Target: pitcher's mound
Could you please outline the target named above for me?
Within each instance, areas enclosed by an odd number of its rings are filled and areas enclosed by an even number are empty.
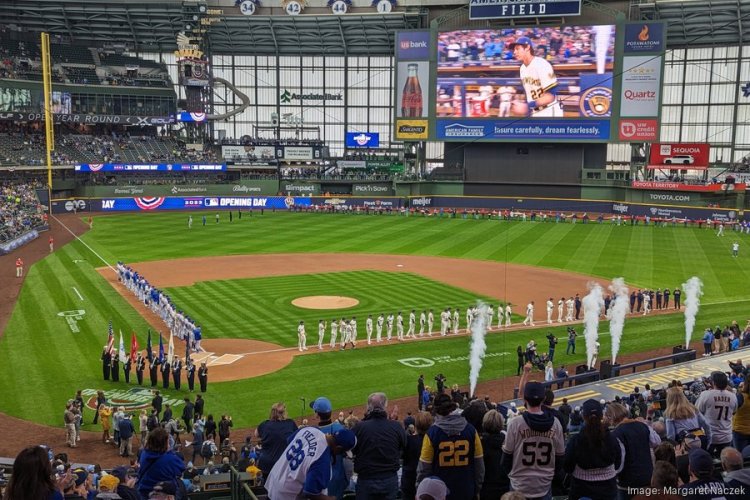
[[[293,305],[300,308],[325,310],[332,309],[341,309],[353,307],[360,303],[358,300],[350,297],[336,296],[309,296],[296,298],[292,302]]]

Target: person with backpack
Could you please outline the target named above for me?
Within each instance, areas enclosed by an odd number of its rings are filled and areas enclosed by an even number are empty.
[[[206,438],[202,443],[200,449],[200,455],[203,459],[205,465],[209,463],[214,457],[218,450],[214,441],[212,438]]]

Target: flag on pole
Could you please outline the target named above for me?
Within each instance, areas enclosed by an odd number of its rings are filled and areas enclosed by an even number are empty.
[[[149,363],[153,362],[152,341],[150,328],[148,331],[147,346],[146,348],[147,352],[147,356]]]
[[[168,346],[167,359],[167,360],[170,365],[173,363],[174,353],[174,347],[173,334],[170,330],[170,337]]]
[[[186,336],[185,341],[185,363],[187,364],[190,357],[190,343],[189,336]]]
[[[123,336],[123,335],[120,329],[119,334],[120,334],[118,354],[119,362],[124,363],[128,360],[125,350]]]
[[[163,363],[164,361],[165,356],[163,340],[161,332],[159,332],[159,355],[158,359],[160,363]]]
[[[136,362],[136,358],[139,348],[135,333],[134,330],[132,333],[130,351],[130,359],[131,363],[135,363]]]
[[[109,323],[108,332],[107,346],[106,349],[107,353],[111,353],[114,347],[114,339],[112,322],[110,319]]]

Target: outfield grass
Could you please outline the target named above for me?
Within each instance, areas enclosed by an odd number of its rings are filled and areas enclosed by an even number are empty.
[[[702,327],[745,319],[743,314],[750,303],[746,289],[748,275],[746,237],[741,237],[741,257],[733,259],[728,248],[737,235],[718,238],[712,231],[680,228],[620,227],[593,224],[583,225],[363,216],[267,213],[255,216],[205,227],[195,226],[188,232],[185,214],[167,213],[96,217],[94,228],[83,240],[110,263],[209,255],[318,251],[414,254],[498,260],[562,269],[601,276],[604,282],[618,275],[639,286],[675,287],[694,274],[704,279],[705,293],[694,340]],[[60,427],[64,403],[79,388],[119,387],[102,381],[99,357],[110,318],[125,335],[127,347],[130,329],[138,331],[141,344],[145,344],[146,323],[94,269],[103,263],[80,242],[73,242],[31,267],[17,306],[0,343],[0,412]],[[272,401],[285,400],[296,417],[295,404],[325,394],[339,407],[362,404],[370,390],[386,390],[391,397],[414,395],[417,375],[423,370],[428,379],[442,371],[451,383],[468,383],[468,340],[464,337],[403,344],[343,352],[327,352],[299,357],[281,371],[254,379],[209,385],[208,411],[232,413],[237,426],[254,425],[266,417]],[[357,280],[358,317],[393,304],[394,310],[442,304],[443,300],[404,296],[404,285],[394,281],[407,276],[401,273],[351,273]],[[210,338],[212,328],[222,328],[222,336],[242,336],[237,324],[218,324],[231,310],[218,301],[208,309],[197,304],[198,292],[216,293],[216,289],[233,290],[241,297],[268,278],[198,284],[190,289],[171,290],[178,305],[202,321]],[[683,315],[627,319],[621,353],[646,351],[684,342]],[[516,374],[515,347],[534,337],[542,346],[547,328],[487,336],[488,354],[481,381]],[[293,325],[301,318],[314,324],[307,331],[315,337],[318,312],[299,312],[276,323],[263,316],[271,340],[286,345],[295,344]],[[434,287],[433,293],[450,293],[450,304],[476,295],[417,277],[421,287]],[[58,312],[84,308],[79,333],[73,333]],[[398,359],[425,357],[436,364],[424,370],[407,367]],[[576,357],[558,353],[556,361],[572,365],[584,361],[582,339]],[[390,283],[394,296],[379,296],[373,282]],[[330,280],[334,274],[309,276],[309,290],[316,289],[315,280]],[[609,336],[602,336],[601,359],[609,357]],[[279,300],[291,300],[291,291],[281,288],[274,293]],[[326,317],[350,316],[355,309],[328,313]],[[326,293],[342,285],[326,283]],[[256,298],[247,295],[243,307]],[[564,328],[552,330],[564,338]]]

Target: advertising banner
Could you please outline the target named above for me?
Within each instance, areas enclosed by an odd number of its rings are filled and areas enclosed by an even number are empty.
[[[395,136],[397,140],[424,140],[428,139],[429,133],[428,120],[424,119],[416,120],[396,119],[396,132]]]
[[[363,169],[367,168],[367,164],[365,161],[353,160],[337,160],[337,165],[339,169]]]
[[[307,161],[320,158],[320,152],[321,151],[317,150],[317,156],[313,155],[313,147],[289,146],[283,146],[283,159],[291,161]]]
[[[662,56],[630,56],[623,58],[623,70],[621,96],[621,117],[657,117],[659,110],[659,96],[661,85]]]
[[[665,27],[664,23],[658,22],[644,22],[644,23],[625,24],[625,44],[624,51],[627,53],[636,53],[653,52],[660,53],[666,50],[665,37]]]
[[[74,170],[77,172],[157,172],[178,171],[182,172],[193,171],[226,171],[226,164],[201,164],[187,163],[165,164],[136,164],[114,163],[103,163],[101,164],[81,164],[75,165]]]
[[[659,130],[657,119],[621,119],[619,125],[619,139],[622,141],[636,142],[643,141],[654,141],[658,139]]]
[[[651,145],[650,151],[649,162],[649,166],[664,166],[668,168],[677,168],[674,166],[679,166],[683,169],[706,169],[709,165],[709,159],[710,145],[707,143],[656,143]]]
[[[295,196],[308,196],[320,194],[320,184],[316,182],[294,181],[282,181],[280,185],[280,190],[284,193]]]
[[[271,209],[284,210],[295,205],[310,206],[310,198],[274,196],[274,197],[178,197],[117,198],[101,200],[101,211],[141,211],[164,210],[209,209]]]
[[[184,185],[141,185],[119,186],[78,186],[75,190],[75,196],[95,198],[128,197],[190,196],[225,195],[276,195],[279,190],[279,181],[270,179],[268,180],[245,180],[232,184],[206,184]],[[85,200],[79,200],[82,204]]]
[[[635,189],[660,190],[677,191],[706,192],[739,191],[746,190],[746,184],[742,183],[730,184],[720,183],[716,183],[705,185],[696,185],[673,182],[653,181],[632,181],[631,187]]]
[[[331,196],[329,197],[314,197],[310,199],[312,205],[340,207],[358,207],[374,209],[397,209],[404,205],[404,199],[397,197],[361,197],[339,196]]]
[[[352,195],[357,196],[367,196],[378,195],[385,196],[394,195],[393,185],[389,183],[365,183],[359,184],[355,182],[352,186]]]
[[[347,132],[345,138],[345,144],[346,148],[379,148],[379,133],[363,132]]]
[[[396,60],[425,60],[429,59],[430,53],[430,47],[431,35],[430,31],[400,31],[396,33]]]
[[[53,119],[55,123],[72,123],[95,124],[114,124],[140,126],[150,126],[174,123],[176,118],[172,117],[139,116],[115,115],[63,114],[65,113],[53,114]],[[0,121],[14,121],[18,122],[37,121],[44,121],[45,118],[44,113],[32,113],[6,112],[0,114]]]
[[[607,141],[610,136],[610,120],[568,120],[562,121],[544,120],[522,121],[514,123],[495,120],[474,120],[438,119],[436,125],[436,139],[450,141],[483,140],[568,140]]]
[[[581,0],[520,0],[512,2],[505,0],[470,0],[469,7],[469,16],[471,20],[492,19],[511,19],[521,17],[577,16],[581,14]]]
[[[268,145],[246,145],[242,146],[236,145],[226,145],[222,147],[222,158],[226,160],[230,160],[269,161],[275,160],[275,147]]]
[[[12,252],[16,249],[22,246],[39,237],[38,230],[33,229],[17,237],[7,241],[0,243],[0,255],[4,255]]]

